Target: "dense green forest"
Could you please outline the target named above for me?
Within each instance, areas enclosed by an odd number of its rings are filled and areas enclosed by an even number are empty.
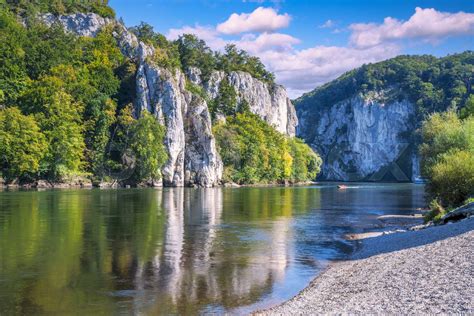
[[[257,116],[248,112],[242,112],[228,118],[226,123],[217,124],[214,129],[225,168],[224,173],[224,180],[239,183],[267,183],[288,181],[297,182],[315,179],[320,170],[321,158],[317,155],[305,144],[297,138],[289,138],[276,131]]]
[[[418,113],[423,118],[434,111],[444,111],[449,107],[463,108],[473,93],[472,87],[474,83],[474,52],[468,51],[463,53],[451,55],[441,58],[427,55],[419,56],[400,56],[374,64],[368,64],[346,73],[337,79],[326,84],[302,96],[294,102],[297,110],[309,111],[311,115],[317,115],[316,112],[357,94],[392,89],[386,98],[407,99],[416,104]]]
[[[72,175],[93,175],[101,179],[120,165],[120,157],[126,155],[133,156],[137,161],[135,173],[132,178],[139,180],[153,176],[156,171],[150,172],[150,164],[159,168],[166,156],[162,142],[164,130],[156,121],[145,114],[137,120],[127,121],[123,116],[132,114],[126,105],[132,101],[127,79],[134,74],[134,67],[123,57],[113,37],[111,29],[105,29],[95,38],[81,38],[65,33],[61,27],[56,26],[49,28],[32,19],[28,19],[29,27],[24,27],[13,12],[4,8],[0,13],[0,90],[1,102],[4,108],[0,113],[0,146],[2,150],[0,161],[4,177],[11,181],[18,179],[24,181],[45,178],[57,181]],[[140,147],[137,138],[153,132],[155,139],[147,149],[153,152],[153,158]]]
[[[29,0],[0,0],[0,4],[7,5],[15,14],[22,16],[32,16],[38,13],[52,13],[57,15],[64,14],[69,14],[83,12],[91,12],[96,13],[104,17],[115,18],[115,11],[108,5],[108,0]]]
[[[106,27],[94,38],[77,37],[67,33],[59,26],[46,27],[35,18],[38,12],[68,13],[82,11],[92,11],[108,17],[114,15],[106,1],[0,1],[0,149],[0,173],[9,182],[27,183],[40,179],[62,181],[79,176],[98,181],[108,181],[133,167],[133,174],[127,176],[132,183],[161,178],[160,169],[168,157],[163,142],[165,130],[152,115],[144,111],[138,119],[134,118],[135,76],[137,65],[122,55],[112,34],[113,27]],[[297,181],[313,179],[319,169],[320,160],[308,147],[298,140],[288,139],[261,120],[250,114],[246,102],[237,105],[236,91],[224,79],[217,100],[210,100],[199,87],[189,84],[187,88],[207,100],[214,119],[218,112],[228,117],[228,125],[216,127],[219,143],[229,142],[239,146],[251,143],[238,124],[255,124],[258,128],[259,142],[241,152],[242,160],[230,165],[225,146],[220,146],[230,180],[242,183]],[[139,38],[156,48],[155,61],[162,67],[187,69],[194,66],[201,69],[205,81],[213,70],[231,71],[241,70],[267,82],[273,82],[273,74],[267,71],[259,59],[229,45],[223,53],[216,53],[209,49],[204,42],[191,35],[185,35],[175,41],[169,41],[147,24],[143,23],[131,29]],[[221,130],[233,131],[226,140]],[[243,172],[232,174],[231,168],[241,168]],[[253,155],[261,160],[256,167]],[[20,19],[26,20],[26,25],[21,24]]]

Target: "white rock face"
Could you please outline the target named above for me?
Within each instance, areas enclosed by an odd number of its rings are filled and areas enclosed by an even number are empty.
[[[71,15],[63,16],[56,16],[50,13],[46,13],[41,15],[40,17],[43,22],[50,26],[57,22],[61,23],[66,30],[74,33],[80,36],[95,37],[100,30],[105,26],[113,22],[113,20],[105,18],[93,13],[79,13]]]
[[[295,132],[298,121],[293,105],[288,97],[285,88],[276,84],[270,85],[252,77],[249,73],[239,71],[232,72],[228,75],[227,79],[230,85],[233,86],[237,93],[237,102],[239,103],[245,100],[249,105],[251,112],[259,116],[268,123],[273,126],[280,132],[289,136],[295,136]],[[211,74],[208,83],[204,84],[204,88],[211,98],[217,98],[220,84],[226,75],[223,71],[216,71]]]
[[[329,180],[356,181],[362,180],[381,181],[385,176],[389,176],[391,180],[410,181],[416,166],[412,166],[414,160],[410,135],[415,129],[414,117],[415,113],[415,106],[407,100],[384,103],[375,99],[358,95],[352,98],[342,101],[325,110],[320,111],[321,115],[314,120],[299,120],[306,134],[311,129],[315,134],[310,145],[321,154],[323,159],[322,178]],[[299,117],[307,117],[308,113],[299,113]],[[308,136],[300,133],[302,137]],[[411,164],[407,168],[406,164]]]
[[[170,186],[198,185],[208,187],[218,185],[222,179],[223,165],[217,151],[215,139],[212,133],[212,122],[206,101],[186,90],[186,77],[179,69],[173,72],[155,65],[151,60],[155,50],[141,42],[121,24],[111,19],[103,18],[94,13],[78,14],[57,17],[51,14],[44,14],[39,17],[48,25],[59,22],[68,31],[81,36],[95,37],[103,26],[109,25],[113,26],[113,34],[123,54],[136,61],[138,66],[136,79],[137,93],[135,108],[135,115],[139,115],[141,111],[146,110],[153,114],[166,127],[165,144],[168,151],[169,159],[162,169],[163,183]],[[271,86],[256,79],[244,72],[233,72],[226,77],[238,94],[238,102],[245,99],[249,104],[251,111],[272,125],[279,131],[293,137],[297,123],[296,113],[283,87],[275,84]],[[188,69],[187,75],[190,82],[202,86],[211,98],[218,97],[219,85],[226,76],[225,72],[214,72],[206,84],[202,82],[200,69]]]
[[[212,133],[212,126],[211,119],[206,102],[198,96],[193,95],[186,90],[186,79],[183,73],[177,70],[173,73],[167,70],[145,62],[140,65],[137,75],[137,88],[138,92],[137,109],[141,110],[145,109],[154,114],[166,127],[165,144],[168,150],[169,159],[162,169],[163,180],[165,185],[173,186],[196,185],[210,187],[218,184],[222,178],[223,165],[217,151],[214,137]]]

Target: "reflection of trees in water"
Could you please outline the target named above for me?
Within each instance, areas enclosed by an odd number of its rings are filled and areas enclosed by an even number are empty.
[[[209,305],[220,305],[227,309],[255,302],[271,290],[273,283],[284,278],[286,267],[292,253],[291,245],[288,241],[292,233],[291,217],[294,212],[300,213],[314,206],[315,190],[279,188],[230,190],[218,188],[196,190],[178,188],[158,190],[70,191],[27,192],[9,202],[10,213],[2,213],[0,220],[0,277],[2,288],[0,292],[0,304],[5,311],[42,312],[59,312],[78,311],[114,313],[121,309],[138,312],[195,312]]]
[[[196,312],[208,305],[221,305],[227,308],[253,303],[270,290],[276,273],[281,274],[286,264],[286,243],[281,241],[286,239],[287,229],[280,229],[287,219],[279,220],[275,230],[268,226],[269,241],[263,243],[259,240],[245,240],[246,231],[239,227],[233,228],[222,222],[224,202],[223,190],[219,188],[197,190],[173,189],[163,190],[163,206],[167,213],[166,230],[159,267],[154,276],[148,276],[147,280],[154,280],[155,284],[147,284],[148,288],[153,288],[159,290],[143,292],[144,297],[137,298],[136,303],[146,302],[147,307],[143,306],[137,309],[151,313],[158,312],[172,312],[187,313]],[[276,247],[271,246],[272,239],[276,242]],[[262,250],[266,250],[267,254],[262,254]],[[182,240],[182,245],[176,242]],[[182,218],[175,214],[181,214]],[[222,225],[226,227],[224,232]]]

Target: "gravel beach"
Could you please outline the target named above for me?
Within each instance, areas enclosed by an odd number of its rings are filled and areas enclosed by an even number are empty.
[[[415,231],[378,236],[364,239],[360,249],[349,260],[335,263],[319,276],[304,290],[291,300],[258,314],[388,314],[416,314],[423,313],[474,314],[474,217],[462,221]]]

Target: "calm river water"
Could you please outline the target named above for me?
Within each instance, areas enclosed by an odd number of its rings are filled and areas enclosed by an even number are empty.
[[[352,244],[342,238],[344,234],[360,230],[381,214],[405,214],[425,205],[423,186],[408,184],[358,184],[358,188],[339,190],[335,184],[326,183],[319,186],[299,187],[190,189],[184,188],[104,190],[63,190],[0,192],[0,314],[167,314],[172,313],[187,314],[223,312],[244,313],[279,303],[298,293],[331,260],[344,258],[352,249]]]

